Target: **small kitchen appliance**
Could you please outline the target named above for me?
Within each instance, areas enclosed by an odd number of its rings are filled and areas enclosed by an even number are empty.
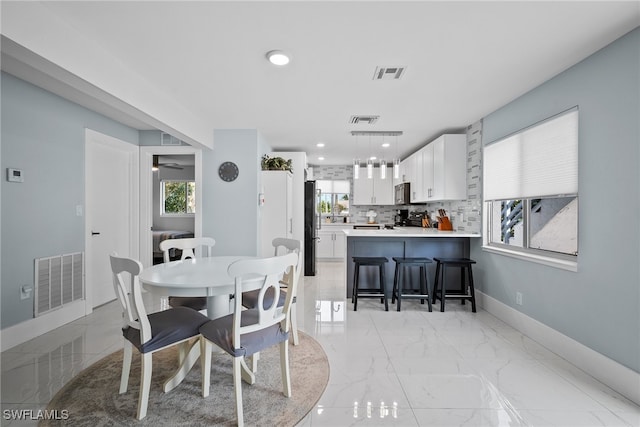
[[[410,183],[405,183],[397,184],[394,188],[394,199],[396,205],[403,205],[410,204]]]
[[[408,224],[409,211],[406,209],[398,209],[396,213],[394,220],[396,226],[407,226]]]

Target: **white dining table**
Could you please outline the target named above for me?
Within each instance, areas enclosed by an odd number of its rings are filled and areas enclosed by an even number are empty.
[[[146,290],[158,295],[182,297],[207,297],[207,314],[209,318],[214,319],[229,314],[231,309],[229,296],[235,293],[234,278],[229,276],[227,271],[230,264],[238,260],[251,258],[247,256],[214,256],[174,261],[155,265],[144,269],[138,278]],[[255,289],[259,286],[259,280],[253,280],[249,279],[243,279],[243,291]]]
[[[213,256],[175,261],[154,265],[143,270],[139,276],[139,280],[145,289],[157,295],[184,297],[207,297],[207,314],[209,318],[214,319],[228,314],[232,311],[229,297],[235,293],[235,279],[227,274],[228,267],[237,260],[252,258],[245,256]],[[175,374],[164,383],[163,390],[168,392],[177,386],[184,379],[195,363],[200,355],[200,347],[197,340],[192,342],[187,354],[184,358]],[[259,288],[262,283],[262,276],[256,275],[256,279],[248,278],[243,279],[243,291],[248,291]],[[246,382],[253,384],[255,376],[244,362],[242,376]]]

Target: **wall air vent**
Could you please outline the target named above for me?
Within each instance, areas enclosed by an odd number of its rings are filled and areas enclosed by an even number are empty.
[[[379,117],[378,115],[355,115],[350,117],[349,123],[352,124],[368,124],[372,125],[372,124],[376,123]]]
[[[377,66],[373,78],[375,80],[396,80],[401,78],[406,70],[406,66],[398,67],[385,67]]]

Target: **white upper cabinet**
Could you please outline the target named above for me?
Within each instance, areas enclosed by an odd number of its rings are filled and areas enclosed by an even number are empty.
[[[466,147],[467,149],[466,135],[462,134],[444,134],[427,146],[433,146],[433,157],[431,163],[425,161],[425,185],[427,196],[427,201],[446,200],[463,200],[467,198],[467,181],[466,183],[467,169],[466,165],[467,157]],[[427,176],[431,181],[430,185],[427,185]],[[428,165],[431,164],[431,172],[428,171]]]
[[[466,171],[466,134],[444,134],[404,160],[408,173],[408,180],[411,186],[411,203],[420,203],[445,200],[464,200],[467,196]]]
[[[407,169],[410,185],[410,203],[417,203],[425,200],[424,191],[424,181],[423,174],[424,170],[423,157],[423,148],[407,158]]]
[[[381,180],[379,167],[375,167],[373,171],[373,178],[367,178],[366,174],[366,170],[361,170],[359,178],[353,180],[353,205],[394,205],[394,194],[392,168],[387,168],[386,178]]]

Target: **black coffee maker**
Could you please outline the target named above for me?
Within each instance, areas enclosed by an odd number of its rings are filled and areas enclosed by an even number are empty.
[[[395,220],[395,225],[398,226],[407,226],[408,224],[408,219],[409,213],[408,209],[400,209],[396,211]]]

